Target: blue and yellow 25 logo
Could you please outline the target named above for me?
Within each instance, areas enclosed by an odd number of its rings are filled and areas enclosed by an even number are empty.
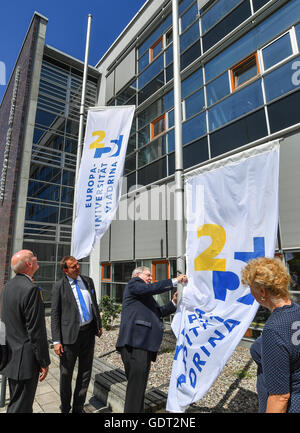
[[[105,156],[111,157],[115,157],[119,155],[120,153],[121,148],[123,139],[123,135],[120,135],[118,139],[111,140],[109,145],[105,145],[104,140],[106,135],[105,131],[100,130],[92,132],[92,136],[94,137],[98,137],[95,141],[90,144],[89,149],[95,149],[94,159],[95,158],[101,158],[103,154],[109,154]]]

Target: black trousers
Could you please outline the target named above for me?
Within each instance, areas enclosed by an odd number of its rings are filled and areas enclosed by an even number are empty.
[[[16,380],[8,378],[9,389],[10,395],[10,401],[7,408],[7,413],[32,413],[33,409],[33,403],[38,383],[39,373],[38,369],[36,373],[32,378],[25,380]]]
[[[126,396],[125,399],[124,413],[140,413],[144,412],[144,398],[152,359],[155,353],[144,350],[134,348],[129,346],[125,346],[120,349],[122,360],[124,365],[127,382]]]
[[[80,331],[76,342],[71,345],[63,345],[63,353],[60,359],[60,386],[61,408],[61,412],[68,414],[71,408],[72,390],[72,378],[75,365],[78,358],[78,370],[73,398],[72,411],[74,413],[82,413],[91,376],[94,352],[95,338],[94,327],[90,325],[87,329]]]

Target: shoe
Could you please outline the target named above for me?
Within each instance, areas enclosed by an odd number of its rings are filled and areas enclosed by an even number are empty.
[[[61,413],[69,413],[70,412],[70,408],[68,409],[62,408],[62,406],[60,406],[60,409]]]
[[[85,413],[85,411],[83,407],[81,408],[74,408],[72,409],[72,413]]]

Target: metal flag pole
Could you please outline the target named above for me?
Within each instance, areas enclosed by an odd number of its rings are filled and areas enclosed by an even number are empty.
[[[86,92],[86,88],[88,68],[89,49],[90,43],[90,36],[92,16],[90,13],[88,16],[87,34],[86,39],[85,56],[83,78],[81,99],[80,110],[79,124],[78,141],[77,151],[76,166],[75,180],[74,189],[73,212],[72,227],[71,255],[73,254],[73,250],[74,226],[76,214],[77,190],[78,177],[79,173],[83,144],[84,115],[84,107]]]
[[[174,88],[174,106],[175,128],[175,208],[176,232],[176,239],[177,273],[185,273],[185,261],[184,254],[185,250],[184,237],[184,196],[183,173],[183,162],[182,139],[181,99],[180,59],[179,31],[178,18],[178,0],[172,0],[173,41]],[[181,294],[179,290],[179,295]]]

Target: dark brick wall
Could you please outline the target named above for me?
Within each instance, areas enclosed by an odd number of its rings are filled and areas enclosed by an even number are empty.
[[[23,144],[24,121],[26,117],[33,58],[39,26],[39,17],[35,16],[28,31],[13,72],[7,87],[0,109],[0,175],[2,171],[4,154],[10,113],[17,66],[20,66],[20,75],[15,108],[8,165],[6,176],[6,180],[4,200],[0,205],[0,292],[5,283],[8,279],[9,273],[12,243],[12,239],[15,213],[16,197]]]

